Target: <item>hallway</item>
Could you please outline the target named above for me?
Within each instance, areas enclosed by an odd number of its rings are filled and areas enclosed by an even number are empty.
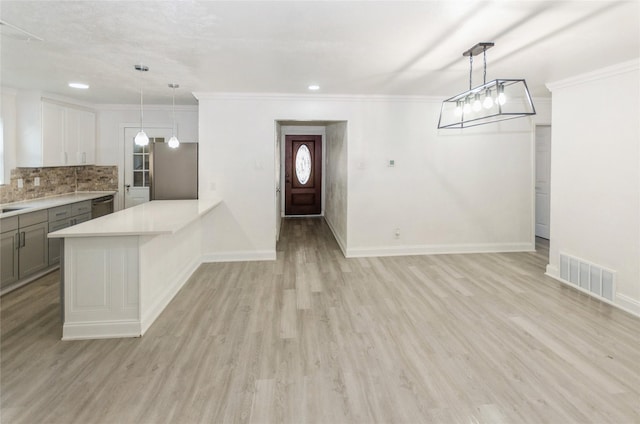
[[[168,423],[277,422],[300,423],[440,422],[445,423],[576,422],[631,423],[640,421],[638,402],[640,394],[640,320],[544,276],[547,252],[542,244],[539,253],[444,255],[345,259],[322,218],[285,219],[275,261],[203,264],[142,338],[61,342],[57,272],[1,298],[1,422],[22,423]]]

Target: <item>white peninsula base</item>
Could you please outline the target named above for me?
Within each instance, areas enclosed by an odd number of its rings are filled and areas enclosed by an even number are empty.
[[[50,237],[64,238],[63,287],[63,340],[126,337],[135,337],[143,335],[199,265],[202,257],[202,217],[221,202],[218,200],[179,200],[175,201],[153,201],[56,232],[50,233]]]

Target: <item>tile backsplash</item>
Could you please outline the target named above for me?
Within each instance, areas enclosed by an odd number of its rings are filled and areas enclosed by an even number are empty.
[[[30,168],[20,168],[12,169],[9,184],[0,186],[0,203],[7,203],[81,191],[99,191],[118,190],[118,171],[117,166],[102,166],[88,165],[86,166],[58,167]],[[19,178],[23,180],[23,188],[18,187]],[[40,186],[35,186],[36,177],[39,178]]]

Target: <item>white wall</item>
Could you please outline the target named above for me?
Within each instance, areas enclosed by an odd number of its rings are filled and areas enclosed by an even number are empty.
[[[640,314],[640,126],[640,62],[637,60],[552,84],[553,105],[551,189],[551,229],[550,262],[547,271],[551,276],[559,278],[559,253],[565,253],[616,271],[617,275],[617,294],[615,304]]]
[[[16,101],[16,90],[3,87],[1,95],[0,111],[0,115],[2,119],[2,140],[0,143],[0,149],[2,149],[2,163],[0,179],[0,183],[4,184],[8,184],[10,180],[10,170],[16,167],[17,130]]]
[[[325,219],[335,236],[337,241],[344,253],[346,253],[347,241],[347,219],[348,215],[347,202],[348,187],[347,122],[338,122],[332,123],[326,125],[326,169],[325,173],[326,179],[325,190]]]
[[[99,105],[97,109],[97,130],[96,153],[96,165],[118,165],[119,192],[116,198],[116,209],[121,209],[124,203],[123,191],[124,177],[124,127],[140,127],[140,110],[138,105]],[[197,106],[176,106],[175,115],[178,138],[183,142],[198,142],[198,111]],[[145,105],[144,110],[144,128],[163,127],[172,128],[172,114],[171,105]]]
[[[533,119],[522,119],[466,130],[436,130],[441,99],[394,97],[255,95],[196,93],[199,99],[200,159],[208,164],[200,172],[201,197],[213,196],[213,186],[225,203],[214,211],[218,224],[206,247],[211,260],[238,258],[270,258],[275,253],[274,222],[274,125],[277,120],[322,121],[347,121],[348,191],[347,254],[351,256],[440,252],[530,250],[534,247],[533,222]],[[396,167],[387,167],[388,159],[395,159]],[[394,239],[395,228],[400,228],[401,238]]]

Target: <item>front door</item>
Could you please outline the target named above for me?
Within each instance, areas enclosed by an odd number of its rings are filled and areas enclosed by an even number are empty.
[[[298,215],[321,214],[322,207],[321,202],[322,193],[321,189],[322,177],[322,135],[286,135],[285,140],[285,215]]]
[[[135,145],[134,140],[135,136],[138,132],[140,128],[132,128],[126,127],[125,132],[124,185],[124,207],[127,208],[149,201],[149,169],[150,165],[149,158],[150,145],[144,146]],[[163,128],[149,128],[144,130],[149,137],[150,143],[157,142],[163,142],[171,137],[172,130]]]

